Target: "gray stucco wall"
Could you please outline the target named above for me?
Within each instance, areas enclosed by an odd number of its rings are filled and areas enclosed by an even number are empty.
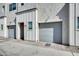
[[[62,18],[62,34],[63,36],[62,37],[63,41],[62,39],[63,44],[69,44],[69,4],[65,4],[61,10],[57,13],[57,17],[58,15],[61,20]]]
[[[17,8],[18,13],[19,12],[24,10],[33,9],[31,8],[36,8],[36,3],[24,3],[23,7],[21,4],[22,3],[18,3]]]
[[[56,23],[57,22],[55,18],[57,16],[60,18],[58,19],[62,19],[62,32],[63,30],[62,35],[63,35],[62,38],[63,39],[62,42],[64,44],[69,44],[69,4],[63,4],[65,3],[61,4],[63,3],[53,3],[55,4],[51,3],[48,3],[42,4],[43,3],[37,5],[38,11],[38,21],[43,21],[48,22],[46,21],[55,19]]]
[[[65,4],[63,3],[39,3],[37,4],[38,14],[38,21],[46,21],[50,20],[50,21],[55,18],[57,14],[62,8]],[[55,19],[55,21],[56,21],[56,20]]]

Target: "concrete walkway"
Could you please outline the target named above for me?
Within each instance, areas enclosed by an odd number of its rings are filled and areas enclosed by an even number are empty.
[[[28,42],[26,41],[22,42],[24,41],[11,40],[7,40],[9,41],[5,41],[1,43],[0,44],[0,55],[3,56],[68,56],[79,55],[79,53],[76,53],[75,51],[75,53],[71,51],[67,51],[55,48],[48,47],[42,46],[40,46],[36,44],[31,42],[31,44]]]

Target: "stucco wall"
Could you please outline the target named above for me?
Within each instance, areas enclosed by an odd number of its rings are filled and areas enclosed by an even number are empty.
[[[74,11],[75,8],[73,3],[72,3],[70,4],[69,5],[69,44],[73,46],[75,45],[74,34],[75,36],[74,30],[75,26],[74,28],[74,14],[75,16]]]
[[[35,41],[36,39],[36,11],[34,10],[32,11],[31,11],[23,13],[17,15],[16,18],[17,19],[16,22],[16,30],[19,30],[17,31],[16,32],[17,37],[16,35],[17,39],[20,39],[20,32],[19,23],[25,22],[24,23],[24,40],[31,40]],[[33,26],[32,30],[29,30],[28,25],[29,27],[28,22],[31,21],[32,21],[33,25],[31,26]]]
[[[61,10],[57,13],[57,17],[58,15],[61,20],[62,18],[62,40],[63,38],[62,43],[65,44],[69,44],[69,4],[65,4]]]
[[[56,23],[57,21],[62,21],[63,22],[63,27],[62,30],[63,30],[63,33],[62,34],[63,34],[63,44],[68,44],[69,41],[68,40],[69,37],[68,36],[69,36],[69,32],[68,29],[70,28],[68,27],[69,25],[68,24],[69,17],[68,18],[69,14],[68,14],[69,12],[68,12],[70,10],[68,9],[68,5],[65,4],[65,3],[38,3],[38,4],[33,4],[33,3],[30,3],[28,4],[28,3],[25,3],[24,6],[21,6],[21,4],[20,3],[17,5],[17,9],[13,11],[9,11],[9,4],[7,4],[5,5],[6,8],[5,8],[5,15],[7,16],[7,23],[8,25],[15,25],[15,17],[19,17],[16,20],[18,19],[21,19],[19,20],[20,23],[20,20],[21,20],[21,23],[23,21],[25,22],[24,19],[29,19],[32,20],[32,17],[31,17],[33,14],[35,15],[34,17],[34,21],[36,21],[35,17],[36,18],[35,16],[36,16],[33,12],[32,15],[30,14],[31,16],[19,15],[19,16],[15,14],[18,11],[19,12],[20,11],[26,10],[31,8],[37,8],[37,11],[38,11],[38,16],[37,17],[38,17],[38,23],[40,21],[42,22],[44,21],[44,22],[48,22],[49,21],[49,22],[52,22],[53,19]],[[72,13],[72,11],[70,11],[70,13]],[[29,32],[28,33],[29,35],[28,36],[30,35]],[[26,14],[27,15],[28,13]],[[71,26],[71,23],[70,26]],[[71,17],[70,18],[71,19]],[[72,22],[71,20],[70,20]],[[27,26],[29,26],[27,25]],[[25,28],[25,29],[27,29]],[[35,29],[34,30],[35,31]],[[71,15],[72,16],[72,15]],[[22,20],[23,19],[23,20]],[[26,25],[26,24],[25,24]],[[18,37],[18,36],[17,37]]]
[[[11,3],[9,3],[4,6],[6,7],[5,10],[6,8],[5,13],[7,17],[7,24],[10,25],[15,25],[15,22],[16,14],[14,13],[19,12],[25,10],[32,9],[30,8],[35,8],[36,6],[36,4],[30,3],[24,3],[23,7],[22,5],[21,7],[21,3],[16,4],[16,10],[10,11],[9,10],[9,4]]]
[[[50,21],[50,22],[54,20],[55,21],[60,21],[60,19],[57,19],[56,14],[57,16],[57,14],[62,8],[65,4],[63,3],[39,3],[37,4],[38,14],[38,22],[42,21],[40,22],[46,22]]]
[[[75,13],[76,11],[76,18],[74,19],[75,21],[75,37],[76,35],[75,40],[76,46],[79,46],[79,29],[77,27],[77,23],[79,22],[77,22],[79,15],[79,3],[77,3],[75,7],[76,9]]]
[[[52,22],[53,19],[53,23],[54,22],[62,21],[62,43],[65,44],[69,44],[69,4],[66,4],[62,3],[64,4],[60,3],[48,3],[42,4],[43,3],[37,5],[38,15],[38,21],[44,22],[48,22],[48,21]],[[56,18],[57,17],[59,18]]]
[[[19,12],[24,10],[33,9],[31,8],[36,8],[36,3],[24,3],[23,7],[21,4],[22,3],[18,3],[17,8],[18,13]]]
[[[15,14],[17,11],[17,7],[16,10],[10,11],[9,10],[9,4],[12,4],[10,3],[9,3],[5,5],[6,9],[5,7],[5,14],[7,17],[7,25],[15,25],[15,20],[16,14]]]
[[[3,37],[7,38],[7,28],[6,21],[7,21],[6,17],[2,17],[4,18],[0,18],[0,36]],[[3,25],[3,30],[1,30],[1,25]]]
[[[4,3],[0,3],[0,16],[4,16],[5,14],[4,15],[3,5],[6,5]]]

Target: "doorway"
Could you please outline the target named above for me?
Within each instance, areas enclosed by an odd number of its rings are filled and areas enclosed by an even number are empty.
[[[24,40],[24,23],[20,23],[20,39]]]

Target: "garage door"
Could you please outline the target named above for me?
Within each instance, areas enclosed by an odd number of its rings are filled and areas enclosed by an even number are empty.
[[[16,37],[15,33],[16,35],[15,31],[16,32],[15,30],[15,26],[9,26],[8,29],[8,37],[11,38],[15,39]]]
[[[62,42],[62,23],[60,22],[56,23],[44,23],[40,24],[39,28],[40,26],[39,35],[39,39],[40,41],[49,42],[57,43],[61,44]]]

